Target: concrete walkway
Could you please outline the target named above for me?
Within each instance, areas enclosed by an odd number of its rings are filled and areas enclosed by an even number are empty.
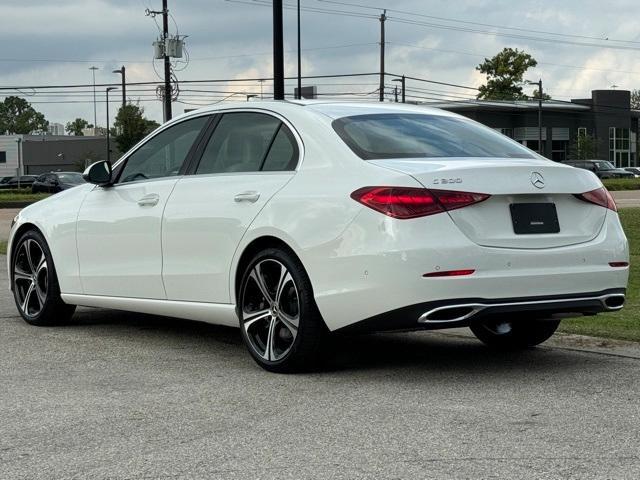
[[[627,191],[617,191],[611,192],[619,208],[640,207],[640,190],[631,190]]]

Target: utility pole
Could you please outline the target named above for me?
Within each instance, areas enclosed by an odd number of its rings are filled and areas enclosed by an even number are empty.
[[[273,0],[273,50],[274,86],[274,100],[284,100],[284,61],[283,38],[283,4],[282,0]]]
[[[121,69],[115,70],[113,70],[113,73],[121,74],[122,78],[122,107],[126,107],[126,71],[124,66],[122,66]]]
[[[96,92],[95,75],[95,71],[98,70],[98,67],[93,66],[89,68],[92,72],[93,82],[93,93],[94,115],[94,136],[97,128],[97,115],[96,96]]]
[[[380,53],[380,74],[379,97],[379,101],[382,102],[384,101],[384,88],[385,66],[385,30],[386,12],[386,8],[379,17],[381,28]]]
[[[405,98],[405,90],[406,78],[404,74],[401,79],[401,84],[402,90],[401,95],[402,103],[406,103]]]
[[[302,94],[301,65],[301,28],[300,5],[300,0],[297,0],[297,39],[298,57],[297,59],[298,63],[297,68],[298,66],[298,76],[297,81],[298,91],[296,96],[297,100],[302,98]]]
[[[395,103],[398,103],[398,88],[396,84],[394,87],[394,95]]]
[[[169,36],[168,27],[168,13],[169,15],[167,0],[163,0],[163,8],[162,12],[163,18],[163,37],[165,45],[164,52],[164,122],[171,120],[172,116],[171,91],[172,93],[171,82],[171,65],[167,50],[167,41]]]

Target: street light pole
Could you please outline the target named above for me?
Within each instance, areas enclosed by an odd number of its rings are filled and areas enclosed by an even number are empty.
[[[538,85],[538,152],[540,155],[544,155],[543,151],[544,152],[542,140],[543,135],[542,118],[543,91],[543,90],[543,85],[541,77],[537,82],[526,80],[525,79],[525,83],[531,85]]]
[[[122,66],[121,69],[115,70],[114,69],[112,73],[120,74],[122,77],[122,106],[125,107],[126,105],[126,70],[124,66]]]
[[[398,78],[391,80],[394,82],[401,82],[401,99],[402,103],[405,103],[405,90],[406,78],[404,75],[400,78]],[[397,85],[396,87],[396,103],[397,101]]]
[[[95,75],[95,71],[98,70],[98,67],[93,66],[89,68],[92,72],[93,80],[93,93],[94,115],[94,134],[95,134],[97,127],[97,117],[96,96],[96,92]]]
[[[110,147],[109,114],[109,92],[118,89],[115,87],[108,87],[105,92],[106,92],[106,133],[107,155],[107,162],[110,163]]]
[[[542,79],[539,79],[538,86],[538,118],[539,140],[539,154],[544,156],[544,150],[542,146],[542,112],[543,90]]]

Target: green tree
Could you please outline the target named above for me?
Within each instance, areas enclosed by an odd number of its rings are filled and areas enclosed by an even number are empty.
[[[521,100],[529,98],[523,93],[524,75],[528,69],[536,66],[537,62],[532,56],[523,51],[517,49],[505,48],[491,59],[485,58],[484,62],[477,66],[476,69],[487,76],[487,83],[479,88],[478,99],[499,100]]]
[[[569,151],[569,158],[575,160],[583,160],[594,159],[596,156],[596,141],[594,137],[589,135],[578,135],[570,146]]]
[[[0,134],[7,132],[10,134],[29,134],[35,131],[46,132],[49,123],[45,118],[43,114],[37,111],[25,100],[19,97],[13,96],[5,97],[4,102],[0,102]]]
[[[631,109],[638,110],[640,110],[640,89],[636,89],[631,92]]]
[[[531,98],[537,100],[539,99],[539,93],[538,89],[535,89],[532,94]],[[543,92],[542,99],[545,100],[550,100],[551,98],[551,96]]]
[[[122,152],[126,152],[143,138],[157,128],[160,124],[144,117],[144,109],[138,105],[132,104],[128,104],[119,108],[113,127],[111,131],[118,149]]]
[[[76,136],[84,136],[83,129],[87,129],[89,125],[88,121],[81,118],[76,118],[75,120],[66,124],[65,129],[68,134]]]

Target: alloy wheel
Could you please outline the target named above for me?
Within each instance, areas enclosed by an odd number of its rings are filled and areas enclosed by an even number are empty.
[[[48,268],[45,254],[41,246],[33,238],[27,238],[20,245],[16,252],[13,270],[13,280],[14,288],[18,305],[24,315],[28,317],[36,317],[42,312],[47,298],[48,286]]]
[[[274,362],[282,359],[290,352],[298,334],[300,319],[300,300],[297,286],[289,270],[280,262],[274,259],[267,259],[257,262],[246,277],[242,292],[241,307],[242,325],[251,348],[263,359],[269,362]]]

